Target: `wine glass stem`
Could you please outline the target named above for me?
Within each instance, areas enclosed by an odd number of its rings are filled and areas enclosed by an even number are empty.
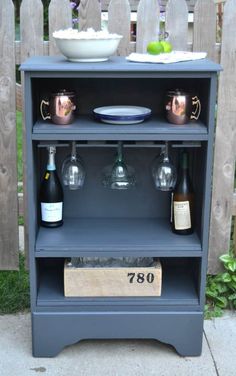
[[[118,161],[121,162],[123,161],[123,143],[122,141],[118,141]]]
[[[72,160],[76,159],[76,142],[74,141],[72,141],[72,147],[71,158]]]
[[[167,140],[165,143],[165,145],[164,158],[168,159],[169,145]]]

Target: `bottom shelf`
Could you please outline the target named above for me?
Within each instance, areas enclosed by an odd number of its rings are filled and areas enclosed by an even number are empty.
[[[130,308],[139,306],[143,307],[152,306],[192,306],[196,307],[199,303],[198,292],[198,283],[200,266],[200,259],[196,258],[172,259],[161,259],[163,279],[162,282],[162,292],[160,297],[122,297],[116,298],[112,297],[90,298],[64,298],[64,280],[63,271],[64,259],[42,259],[38,260],[38,278],[39,284],[38,288],[37,307],[58,307],[67,308],[73,306],[80,310],[99,310],[98,306],[102,310],[108,306],[115,310],[125,306]]]

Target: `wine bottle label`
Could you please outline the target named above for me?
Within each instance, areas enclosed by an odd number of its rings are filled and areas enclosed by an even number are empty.
[[[174,201],[173,203],[174,207],[173,205],[174,211],[173,209],[174,215],[174,219],[175,229],[178,230],[185,230],[191,228],[191,221],[190,208],[189,201]]]
[[[52,203],[45,203],[41,202],[41,217],[42,221],[47,222],[56,222],[62,220],[62,210],[63,204],[62,202]]]

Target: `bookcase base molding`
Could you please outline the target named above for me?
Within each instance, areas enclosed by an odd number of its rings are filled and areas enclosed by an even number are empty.
[[[44,313],[32,313],[33,340],[33,355],[36,357],[54,357],[65,347],[87,339],[154,339],[173,346],[181,356],[197,356],[201,355],[202,345],[203,321],[203,314],[200,312],[155,312],[150,313],[144,312],[111,312],[110,311],[97,313],[92,312],[74,313],[56,313],[52,312]]]

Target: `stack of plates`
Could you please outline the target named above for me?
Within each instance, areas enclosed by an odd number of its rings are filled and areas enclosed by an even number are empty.
[[[129,106],[127,105],[123,106],[109,106],[94,108],[93,112],[96,118],[97,119],[103,122],[111,124],[135,124],[140,123],[150,117],[151,113],[151,109],[145,107],[135,106]]]

